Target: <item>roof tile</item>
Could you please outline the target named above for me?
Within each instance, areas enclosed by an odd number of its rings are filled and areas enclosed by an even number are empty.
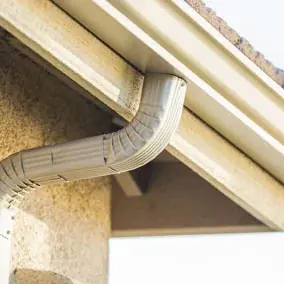
[[[242,37],[234,30],[230,27],[228,25],[222,18],[218,17],[214,11],[210,8],[206,6],[202,0],[184,0],[214,27],[233,44],[244,54],[251,60],[276,82],[284,88],[284,71],[279,69],[273,65],[270,61],[265,58],[263,54],[255,50],[251,44],[246,39]]]

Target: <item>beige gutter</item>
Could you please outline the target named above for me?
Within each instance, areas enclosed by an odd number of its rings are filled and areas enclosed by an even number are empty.
[[[66,75],[89,92],[90,96],[95,95],[104,103],[130,122],[138,108],[143,82],[143,75],[137,71],[96,38],[79,25],[48,0],[2,0],[0,4],[0,24],[11,33]],[[284,229],[284,187],[265,171],[216,132],[185,108],[177,131],[173,135],[167,148],[172,154],[207,180],[218,189],[253,215],[272,228],[280,230]]]
[[[284,124],[279,122],[284,121],[284,90],[278,85],[225,38],[195,11],[182,0],[163,1],[159,0],[119,0],[102,1],[98,0],[53,0],[60,6],[130,62],[143,72],[156,71],[164,73],[172,73],[185,79],[189,85],[185,103],[187,107],[281,181],[284,182]]]

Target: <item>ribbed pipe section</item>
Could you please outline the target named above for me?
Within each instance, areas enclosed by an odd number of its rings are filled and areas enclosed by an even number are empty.
[[[113,155],[114,152],[119,153],[108,159],[108,164],[113,169],[119,172],[123,172],[143,166],[153,159],[164,150],[172,134],[177,128],[180,118],[183,106],[185,91],[185,85],[184,81],[176,77],[168,75],[152,75],[151,79],[145,82],[144,90],[146,95],[142,99],[139,110],[131,123],[125,128],[110,136],[109,141],[105,141],[109,148],[114,148],[119,150],[110,149],[109,155]]]
[[[0,162],[0,197],[2,206],[9,208],[18,204],[27,193],[42,185],[71,181],[114,174],[132,170],[142,166],[154,159],[167,145],[171,136],[175,132],[181,116],[186,88],[185,81],[175,76],[163,74],[147,74],[145,77],[141,102],[138,112],[129,125],[117,132],[55,145],[26,150],[12,155]]]

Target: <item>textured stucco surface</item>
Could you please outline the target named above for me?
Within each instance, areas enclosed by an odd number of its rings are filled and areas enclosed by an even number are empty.
[[[255,50],[248,40],[242,37],[234,30],[221,18],[210,8],[206,6],[202,0],[184,0],[194,9],[213,26],[224,36],[230,41],[251,60],[275,81],[284,88],[284,72],[276,67],[271,62],[267,60],[263,54]]]
[[[110,233],[110,197],[111,177],[105,177],[61,185],[45,187],[29,195],[22,203],[16,217],[13,238],[12,266],[16,271],[16,278],[19,284],[50,283],[107,283],[107,258],[108,254],[107,239]],[[7,34],[1,31],[0,44],[0,159],[22,149],[65,141],[99,134],[109,131],[110,117],[105,114],[60,81],[20,53],[7,43]]]

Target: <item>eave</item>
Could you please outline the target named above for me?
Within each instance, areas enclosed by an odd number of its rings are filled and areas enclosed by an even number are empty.
[[[209,80],[196,73],[194,66],[189,69],[186,58],[178,58],[174,51],[169,52],[170,44],[167,49],[144,32],[108,2],[82,0],[79,5],[90,11],[93,18],[101,21],[96,27],[115,41],[127,35],[128,42],[120,42],[121,48],[125,48],[124,53],[109,42],[93,29],[93,32],[130,62],[129,64],[49,1],[45,0],[7,0],[0,2],[0,22],[2,26],[41,56],[78,84],[126,119],[131,120],[138,107],[144,75],[130,65],[135,65],[142,73],[146,70],[173,73],[187,79],[189,84],[187,101],[178,131],[174,134],[167,150],[198,173],[239,205],[273,229],[284,230],[284,187],[274,178],[221,136],[223,135],[241,148],[230,133],[235,133],[236,139],[247,146],[247,151],[254,148],[281,159],[282,150],[280,142],[281,134],[268,133],[274,118],[268,117],[263,126],[256,123],[257,115],[250,117],[241,106],[249,106],[243,103],[233,105],[234,99],[223,96],[219,90],[221,85],[213,81],[223,77],[218,75]],[[240,69],[237,74],[248,89],[241,88],[242,93],[225,91],[226,96],[234,94],[240,99],[244,90],[258,90],[261,98],[271,98],[278,103],[269,105],[279,108],[283,91],[260,70],[239,53],[233,52],[244,60],[243,64],[221,46],[217,52],[225,50],[223,55],[231,58]],[[168,5],[184,19],[190,17],[177,5],[182,2]],[[219,134],[190,111],[195,113],[222,134]],[[139,53],[134,56],[136,48],[132,48],[135,41]],[[257,68],[258,77],[250,68]],[[280,119],[281,113],[275,111],[274,114]],[[76,3],[70,0],[62,3]],[[193,21],[186,20],[186,26]],[[133,60],[127,56],[133,54]],[[207,39],[213,39],[210,34]],[[278,172],[272,172],[276,177]],[[223,75],[229,80],[230,76]],[[139,62],[145,66],[139,66]]]
[[[126,0],[118,1],[84,0],[79,2],[75,0],[53,0],[60,6],[134,66],[143,72],[149,71],[167,73],[172,73],[186,79],[189,84],[185,105],[199,117],[220,133],[282,182],[284,181],[284,124],[279,122],[284,121],[284,90],[243,54],[188,5],[182,0],[166,1],[154,0],[138,1]]]

